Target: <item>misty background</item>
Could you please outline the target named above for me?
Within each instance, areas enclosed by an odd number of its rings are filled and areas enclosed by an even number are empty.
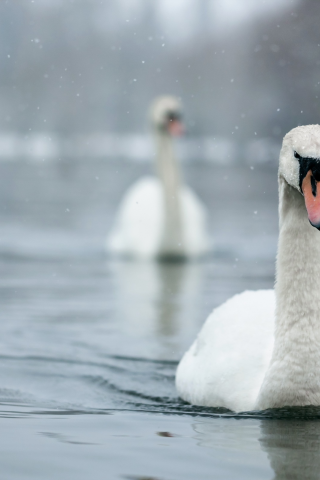
[[[256,410],[252,418],[223,418],[223,411],[191,406],[179,400],[174,383],[177,364],[214,308],[244,290],[273,289],[278,235],[278,199],[277,168],[282,136],[298,124],[319,123],[320,1],[312,0],[0,0],[0,272],[0,452],[2,477],[11,480],[55,480],[184,479],[266,480],[272,478],[318,478],[320,438],[319,411],[313,408],[305,414],[294,409],[294,418],[270,421],[270,411],[261,417]],[[208,213],[208,230],[214,248],[204,260],[184,262],[126,261],[105,251],[106,239],[117,218],[122,197],[145,174],[154,174],[154,150],[148,117],[149,105],[158,94],[171,94],[182,98],[186,135],[175,142],[183,182],[201,199]]]
[[[42,159],[62,157],[96,156],[108,158],[117,156],[139,160],[149,159],[152,151],[148,135],[147,112],[151,101],[157,95],[167,93],[181,97],[184,105],[187,136],[182,143],[182,157],[215,162],[271,162],[276,165],[282,136],[298,124],[319,123],[320,47],[319,19],[320,5],[316,0],[270,0],[262,2],[245,0],[6,0],[0,3],[0,158],[28,157]]]

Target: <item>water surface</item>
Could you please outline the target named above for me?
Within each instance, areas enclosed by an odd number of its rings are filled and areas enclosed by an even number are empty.
[[[133,181],[148,170],[145,165],[97,161],[80,161],[68,160],[36,163],[16,162],[0,164],[0,266],[1,270],[0,353],[0,454],[3,478],[18,479],[94,479],[173,480],[224,478],[229,479],[314,479],[319,478],[320,417],[317,409],[308,409],[235,415],[222,409],[208,409],[187,405],[178,398],[174,386],[176,365],[212,309],[232,295],[246,289],[273,288],[277,235],[277,183],[275,170],[264,167],[220,167],[201,164],[186,165],[184,176],[208,206],[215,252],[203,261],[188,263],[164,263],[121,261],[108,256],[104,251],[104,241],[122,194]]]

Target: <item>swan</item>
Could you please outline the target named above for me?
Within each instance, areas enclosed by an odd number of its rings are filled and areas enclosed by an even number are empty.
[[[233,297],[213,311],[206,321],[192,346],[184,355],[178,366],[176,377],[176,388],[181,398],[192,404],[215,407],[224,407],[236,412],[292,406],[320,405],[320,233],[320,190],[317,186],[320,179],[320,125],[309,125],[296,127],[284,137],[279,160],[279,234],[275,290],[246,291]]]
[[[209,239],[207,231],[207,216],[205,208],[192,190],[182,183],[177,162],[175,158],[173,147],[173,136],[182,134],[181,105],[177,98],[169,96],[163,96],[156,99],[151,108],[150,114],[156,145],[156,159],[157,177],[147,176],[140,179],[129,188],[121,202],[117,216],[110,234],[107,239],[107,250],[114,253],[131,257],[150,258],[184,258],[201,256],[209,251]]]

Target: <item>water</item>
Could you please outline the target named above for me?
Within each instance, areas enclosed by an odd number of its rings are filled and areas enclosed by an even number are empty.
[[[273,284],[277,231],[277,188],[276,171],[263,167],[220,167],[201,164],[185,166],[184,176],[210,208],[210,223],[215,242],[215,253],[204,261],[188,263],[123,262],[105,255],[103,244],[123,190],[147,170],[144,165],[85,160],[32,163],[16,162],[0,164],[0,219],[1,223],[0,252],[1,277],[0,346],[0,451],[2,478],[19,479],[85,479],[174,480],[223,478],[228,479],[319,479],[320,415],[318,409],[296,409],[235,415],[222,409],[211,409],[191,406],[178,399],[174,387],[175,368],[182,354],[190,344],[211,310],[230,296],[245,289],[271,288]]]

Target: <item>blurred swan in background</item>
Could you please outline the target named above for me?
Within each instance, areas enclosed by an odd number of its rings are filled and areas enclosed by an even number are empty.
[[[277,274],[275,290],[247,291],[230,299],[215,310],[208,318],[196,340],[181,360],[176,375],[176,384],[179,395],[185,400],[194,404],[216,407],[225,407],[235,411],[293,406],[320,405],[320,270],[320,189],[317,185],[320,180],[320,125],[296,127],[285,136],[280,154],[279,177],[279,204],[280,228],[277,261]]]
[[[147,176],[142,178],[129,188],[121,202],[113,228],[107,239],[107,249],[111,252],[130,257],[169,259],[178,259],[198,257],[208,252],[209,248],[209,241],[205,208],[193,191],[181,182],[180,174],[173,147],[173,137],[181,134],[183,130],[181,119],[181,106],[179,100],[170,96],[163,96],[156,99],[151,108],[150,114],[156,145],[156,157],[157,177]]]

